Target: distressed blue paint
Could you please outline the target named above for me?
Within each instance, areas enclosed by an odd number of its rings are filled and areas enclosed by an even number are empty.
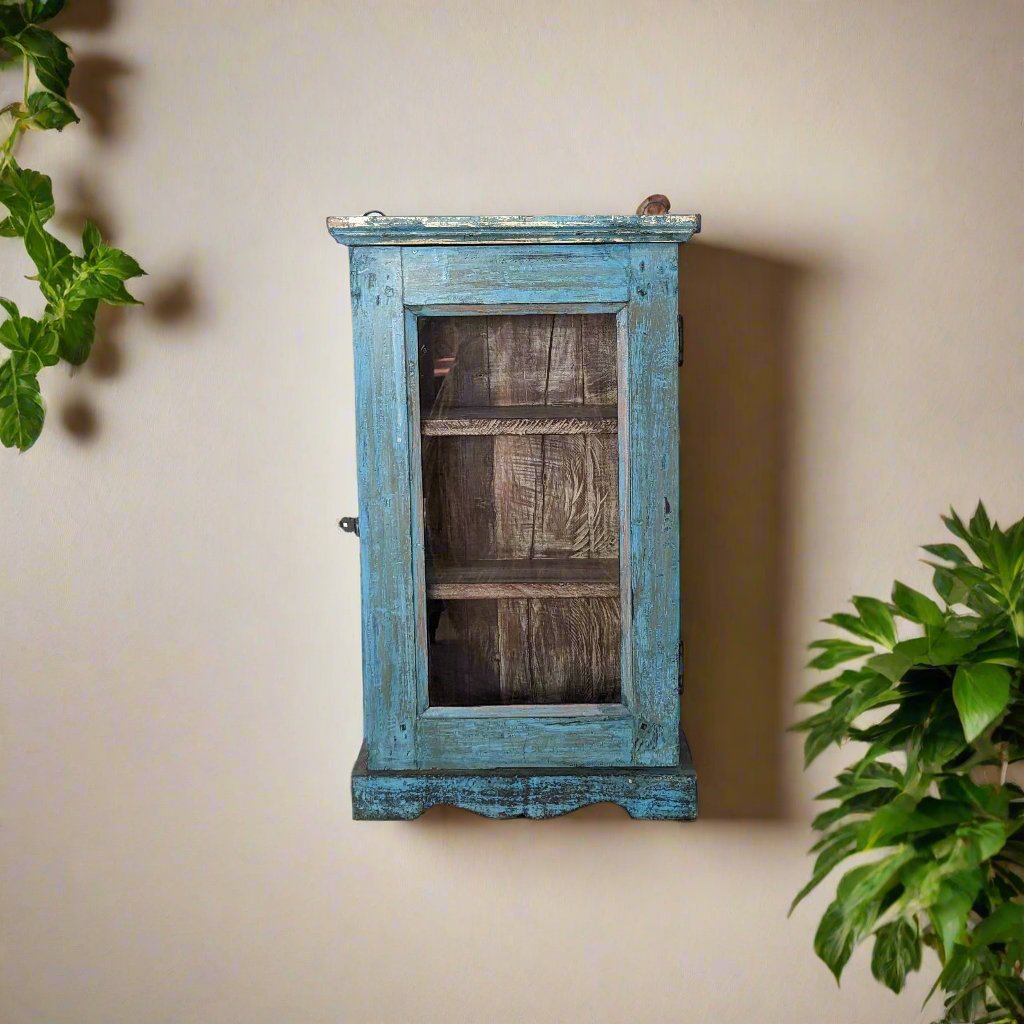
[[[406,250],[403,264],[404,301],[409,307],[424,304],[485,305],[573,303],[624,303],[628,296],[627,248],[621,245],[567,246],[504,246],[499,250],[479,246],[427,246]]]
[[[353,817],[358,820],[412,820],[434,805],[449,805],[492,818],[548,818],[565,814],[590,804],[609,802],[622,806],[633,819],[691,820],[697,817],[697,778],[684,742],[680,763],[662,767],[598,768],[509,770],[505,769],[462,771],[455,770],[374,772],[367,768],[365,746],[352,773]]]
[[[516,315],[525,312],[523,303],[444,304],[414,304],[406,302],[405,307],[408,312],[424,316],[446,316]],[[624,307],[624,300],[609,302],[573,302],[529,303],[529,312],[541,315],[565,314],[576,315],[595,313],[616,314]]]
[[[624,307],[616,316],[618,449],[619,529],[620,632],[620,689],[622,702],[635,714],[637,702],[634,681],[632,643],[633,627],[630,532],[630,488],[629,484],[630,446],[629,331],[629,310]]]
[[[356,818],[412,818],[436,803],[451,803],[493,817],[548,817],[601,801],[617,802],[635,817],[684,819],[696,816],[696,778],[678,727],[679,550],[678,505],[677,245],[670,244],[699,229],[699,218],[391,218],[331,223],[338,241],[358,242],[351,255],[361,539],[365,748],[353,774],[353,810]],[[427,708],[416,326],[417,315],[584,311],[616,312],[619,329],[620,496],[623,623],[623,705],[462,708]]]
[[[663,765],[675,763],[678,757],[679,717],[678,670],[679,632],[679,529],[677,324],[678,250],[674,245],[630,245],[630,300],[625,312],[628,350],[627,443],[622,469],[628,476],[628,559],[631,603],[631,691],[636,718],[634,764]]]
[[[600,710],[581,710],[579,706],[554,706],[569,713],[546,714],[543,708],[497,707],[481,709],[433,708],[422,714],[417,724],[417,764],[423,768],[561,767],[630,765],[632,757],[633,720],[629,710],[620,705],[590,706]]]
[[[405,361],[405,383],[404,390],[410,442],[410,508],[412,559],[410,564],[415,600],[415,660],[414,677],[411,683],[415,691],[415,704],[417,716],[427,708],[429,700],[427,614],[425,567],[425,526],[423,518],[422,443],[420,420],[419,365],[417,316],[406,309],[404,313]],[[415,732],[416,721],[407,723],[409,728]],[[403,250],[403,262],[406,254]]]
[[[411,767],[415,765],[416,659],[415,627],[417,611],[412,573],[411,504],[410,480],[412,469],[405,381],[405,346],[401,288],[401,250],[396,247],[354,249],[350,268],[355,359],[355,394],[362,602],[362,646],[365,731],[370,764],[374,769]]]
[[[647,242],[683,243],[700,230],[700,215],[617,216],[601,215],[574,215],[540,217],[512,216],[390,217],[330,217],[327,222],[329,231],[340,243],[348,245],[435,245],[497,244],[504,245],[540,242],[549,244]]]

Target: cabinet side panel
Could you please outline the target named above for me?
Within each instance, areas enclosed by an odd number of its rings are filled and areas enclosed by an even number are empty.
[[[631,632],[634,723],[634,764],[650,766],[678,763],[679,751],[678,649],[679,641],[679,532],[677,298],[678,246],[658,243],[630,246],[630,297],[626,312],[628,355],[628,435],[624,471],[628,476],[628,552],[632,610]]]
[[[360,529],[364,717],[370,769],[412,767],[415,762],[416,685],[418,668],[415,629],[417,618],[414,586],[411,511],[411,448],[408,423],[401,255],[399,247],[356,247],[351,250],[351,273]]]

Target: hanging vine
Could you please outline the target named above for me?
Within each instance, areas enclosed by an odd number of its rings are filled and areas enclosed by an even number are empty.
[[[38,379],[40,371],[62,359],[77,366],[88,359],[95,333],[98,304],[125,305],[139,304],[126,289],[124,281],[145,274],[134,258],[104,242],[95,224],[86,223],[82,238],[82,255],[78,255],[45,228],[55,211],[51,179],[43,173],[19,166],[13,154],[25,132],[61,129],[80,120],[66,97],[73,65],[67,44],[41,25],[63,10],[65,0],[0,0],[0,66],[21,68],[21,96],[0,109],[0,201],[8,212],[0,222],[0,237],[20,238],[37,272],[29,278],[37,281],[45,303],[41,317],[23,316],[12,300],[0,298],[6,318],[0,325],[0,342],[10,353],[0,367],[0,443],[25,452],[39,438],[46,414]]]

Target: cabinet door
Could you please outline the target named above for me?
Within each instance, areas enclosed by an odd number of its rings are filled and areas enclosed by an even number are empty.
[[[647,245],[473,246],[355,249],[352,256],[364,605],[364,679],[370,768],[670,765],[678,760],[678,422],[676,312],[677,246],[660,243]]]

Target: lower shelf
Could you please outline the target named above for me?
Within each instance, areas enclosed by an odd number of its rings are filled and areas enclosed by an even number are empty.
[[[680,765],[655,767],[448,770],[440,769],[372,771],[368,769],[365,743],[352,772],[353,819],[360,820],[412,820],[434,805],[447,805],[497,819],[520,818],[542,819],[559,816],[594,803],[617,803],[634,819],[689,820],[697,818],[697,779],[687,745],[682,738]]]

